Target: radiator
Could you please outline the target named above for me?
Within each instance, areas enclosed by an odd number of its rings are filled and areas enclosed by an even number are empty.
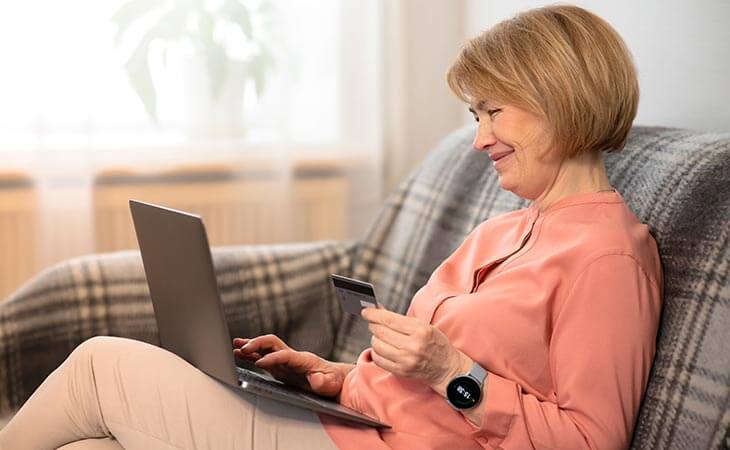
[[[30,178],[21,174],[9,173],[0,173],[0,302],[23,282],[32,276],[36,268],[38,215],[37,214],[37,196],[35,186]]]
[[[0,301],[43,268],[66,259],[85,254],[138,248],[128,205],[128,199],[136,199],[198,214],[203,217],[211,245],[261,244],[349,238],[350,224],[348,218],[353,207],[350,203],[350,183],[347,172],[335,163],[311,162],[295,164],[283,170],[271,163],[247,164],[244,168],[221,165],[199,165],[149,172],[122,169],[106,170],[95,176],[90,186],[81,182],[66,182],[37,189],[29,177],[0,173]]]
[[[127,203],[130,198],[202,215],[211,245],[260,244],[327,239],[344,239],[347,232],[347,223],[349,184],[343,172],[330,167],[308,164],[294,166],[290,176],[271,166],[248,167],[244,170],[222,166],[191,166],[159,173],[143,174],[120,170],[110,171],[99,174],[93,184],[92,202],[94,214],[95,250],[99,252],[138,248]]]

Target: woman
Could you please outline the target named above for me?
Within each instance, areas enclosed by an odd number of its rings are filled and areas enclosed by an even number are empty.
[[[234,354],[272,372],[278,379],[336,399],[393,426],[391,431],[355,426],[334,418],[257,399],[218,384],[172,354],[154,346],[120,338],[94,338],[80,345],[32,396],[0,435],[0,448],[54,448],[74,441],[128,448],[401,448],[405,449],[552,448],[626,448],[629,444],[653,358],[661,305],[663,278],[657,248],[647,226],[639,222],[606,177],[602,152],[622,149],[636,112],[639,88],[630,56],[618,34],[600,18],[578,7],[553,6],[528,11],[501,23],[468,42],[447,74],[449,85],[468,105],[478,123],[473,149],[489,154],[503,188],[532,201],[529,207],[489,219],[476,227],[416,294],[406,315],[369,307],[361,313],[373,335],[370,347],[361,353],[356,365],[329,362],[311,353],[294,351],[274,335],[234,340]]]

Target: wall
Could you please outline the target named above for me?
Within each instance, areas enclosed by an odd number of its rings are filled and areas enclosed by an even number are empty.
[[[383,100],[384,152],[383,168],[385,181],[384,192],[390,193],[440,140],[462,124],[464,107],[449,90],[445,78],[445,73],[458,51],[458,47],[464,36],[465,24],[464,16],[465,0],[390,0],[385,2],[383,11],[382,56],[384,60],[382,96]]]
[[[638,69],[641,95],[636,124],[673,126],[705,131],[730,131],[730,0],[702,0],[690,2],[677,0],[627,0],[605,1],[589,0],[571,2],[594,12],[607,20],[622,35],[631,51]],[[547,1],[514,0],[509,2],[490,0],[467,0],[467,13],[466,36],[472,36],[484,29],[522,10],[554,3]]]

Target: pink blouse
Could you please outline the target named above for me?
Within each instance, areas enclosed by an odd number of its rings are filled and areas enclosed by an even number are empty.
[[[655,343],[663,294],[663,276],[657,246],[646,225],[639,222],[617,191],[574,194],[557,201],[541,212],[536,205],[494,217],[478,225],[446,260],[442,262],[412,300],[407,314],[433,324],[448,336],[452,344],[488,370],[481,402],[476,406],[483,409],[483,420],[478,428],[450,406],[444,398],[419,381],[398,377],[377,366],[371,359],[369,347],[360,354],[355,368],[346,376],[340,402],[393,426],[385,431],[356,425],[319,413],[320,422],[339,449],[476,449],[485,448],[612,449],[628,447],[655,353]]]

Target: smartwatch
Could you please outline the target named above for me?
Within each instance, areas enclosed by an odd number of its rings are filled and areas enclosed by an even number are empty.
[[[448,384],[446,390],[447,400],[452,407],[458,410],[468,409],[473,407],[478,403],[481,398],[482,392],[482,387],[487,374],[487,371],[475,361],[467,374],[454,377]]]

